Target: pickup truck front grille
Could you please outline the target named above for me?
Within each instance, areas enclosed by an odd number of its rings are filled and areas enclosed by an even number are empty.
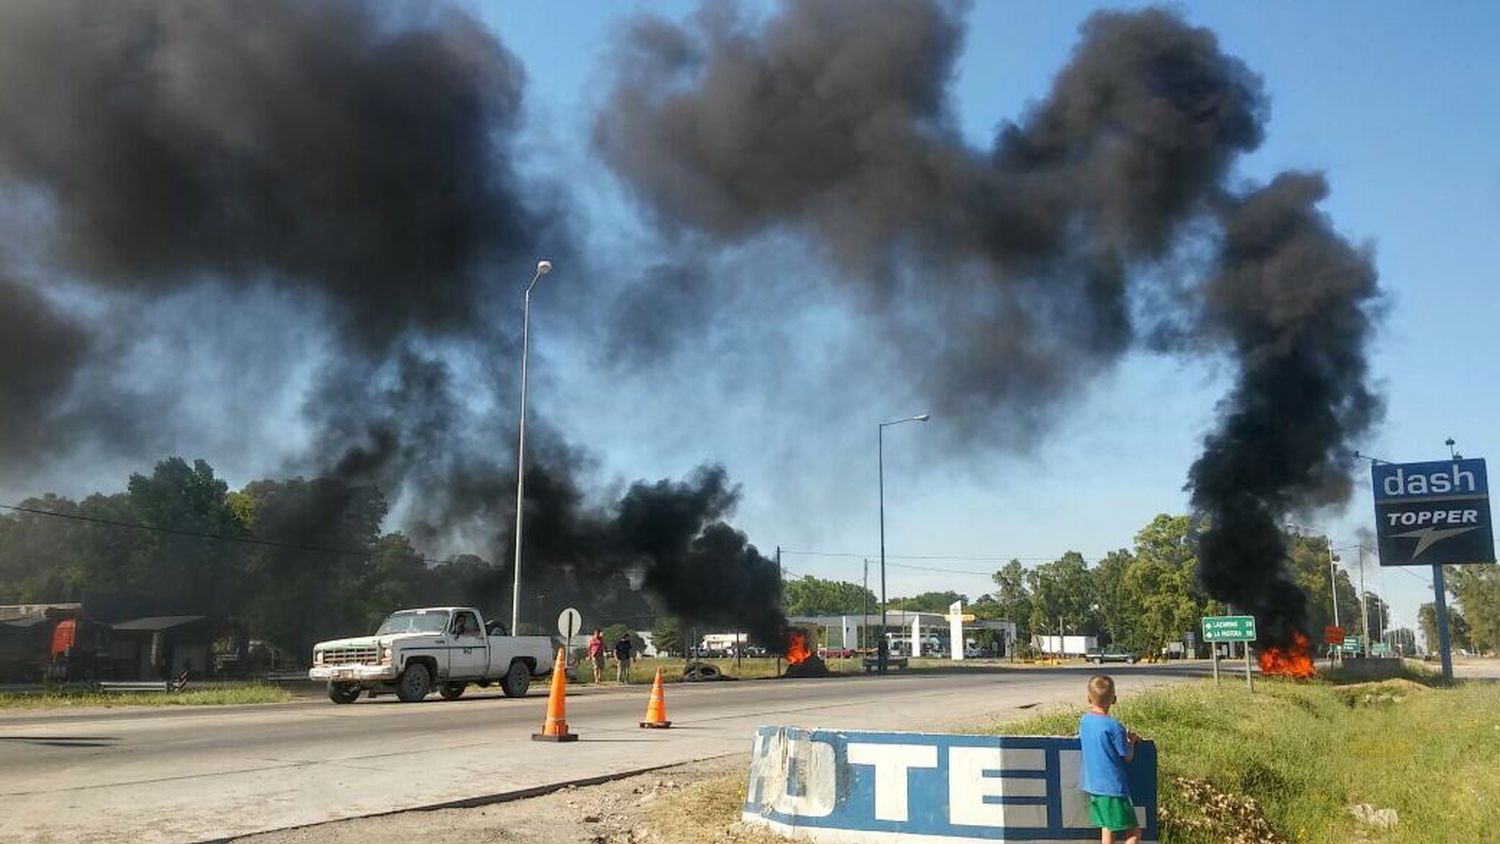
[[[377,664],[379,656],[377,647],[356,647],[354,648],[339,648],[324,650],[323,655],[323,665],[360,664]]]

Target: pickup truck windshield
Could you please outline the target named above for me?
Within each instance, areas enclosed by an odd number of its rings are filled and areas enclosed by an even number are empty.
[[[449,612],[438,612],[400,611],[392,614],[385,619],[377,630],[375,635],[410,633],[440,633],[446,630]]]

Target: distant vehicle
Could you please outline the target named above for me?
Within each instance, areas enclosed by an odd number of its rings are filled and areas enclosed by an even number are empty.
[[[400,610],[389,615],[373,635],[318,643],[314,648],[310,679],[326,681],[330,699],[339,704],[352,703],[363,689],[375,693],[394,693],[402,702],[418,702],[436,689],[446,701],[459,698],[471,682],[483,688],[497,681],[507,697],[524,697],[533,678],[550,674],[553,663],[553,642],[548,636],[509,636],[500,621],[485,622],[478,610],[466,607],[437,607]]]
[[[1139,661],[1139,655],[1135,652],[1111,645],[1102,649],[1098,648],[1090,649],[1086,655],[1087,661],[1097,664],[1102,664],[1108,662],[1120,662],[1133,664]]]
[[[824,647],[819,649],[819,655],[825,658],[851,658],[856,656],[857,652],[851,648]]]
[[[976,647],[966,647],[964,651],[964,655],[966,659],[973,659],[982,658],[984,654],[980,648]]]

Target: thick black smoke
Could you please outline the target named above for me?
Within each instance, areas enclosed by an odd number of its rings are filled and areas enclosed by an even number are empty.
[[[172,441],[173,408],[110,392],[110,362],[89,332],[153,337],[152,306],[189,290],[217,309],[234,309],[263,286],[287,295],[291,324],[324,318],[332,346],[306,350],[329,361],[305,399],[313,447],[288,470],[318,475],[275,500],[292,503],[264,515],[259,528],[288,543],[333,536],[377,488],[394,503],[393,516],[433,553],[473,549],[508,562],[514,511],[514,425],[517,289],[538,257],[563,258],[572,246],[560,212],[538,197],[512,163],[523,116],[524,72],[516,59],[478,20],[446,6],[337,0],[243,4],[224,0],[124,0],[106,5],[64,1],[0,4],[0,192],[6,211],[43,236],[23,244],[8,235],[0,272],[25,266],[33,288],[67,279],[75,298],[93,298],[88,318],[55,310],[25,286],[0,284],[0,456],[23,460],[100,444],[126,454],[141,446],[126,433],[151,428],[155,440]],[[533,422],[526,561],[539,572],[581,566],[599,575],[640,568],[649,584],[676,587],[677,577],[653,573],[694,564],[722,570],[716,579],[755,579],[762,560],[718,522],[728,504],[694,518],[667,495],[659,501],[682,518],[659,536],[643,525],[621,552],[605,505],[587,506],[578,476],[587,461],[555,429]],[[706,620],[777,613],[778,590],[746,595],[683,591],[668,593],[668,610]],[[268,340],[214,348],[214,354],[252,368],[263,364]],[[110,420],[91,426],[48,427],[64,411],[71,421]],[[87,366],[98,390],[77,389],[78,373]],[[294,554],[275,558],[295,569]],[[127,325],[120,313],[144,314]]]
[[[89,345],[87,335],[59,315],[42,297],[30,289],[11,282],[0,274],[0,445],[0,469],[6,468],[12,454],[33,452],[46,441],[49,431],[46,418],[62,399],[70,384],[73,372],[87,354]]]
[[[1289,175],[1243,196],[1227,185],[1236,157],[1259,146],[1266,107],[1259,78],[1220,49],[1213,34],[1160,9],[1096,13],[1083,24],[1080,43],[1048,93],[1017,122],[1003,125],[989,150],[976,149],[961,136],[946,93],[963,35],[955,6],[937,2],[807,0],[788,0],[766,22],[746,22],[721,6],[707,6],[684,27],[648,17],[629,29],[616,61],[617,85],[595,125],[594,147],[667,231],[722,244],[790,234],[825,256],[908,368],[904,381],[922,384],[934,412],[970,443],[1025,443],[1051,409],[1138,344],[1232,353],[1241,377],[1191,479],[1194,505],[1212,518],[1200,565],[1212,594],[1276,618],[1270,634],[1282,638],[1302,610],[1285,586],[1276,520],[1290,509],[1339,501],[1348,492],[1340,448],[1374,421],[1379,408],[1364,382],[1370,304],[1378,294],[1369,261],[1338,238],[1314,207],[1324,192],[1317,177]]]
[[[11,191],[34,190],[50,219],[49,260],[101,287],[155,291],[213,278],[247,284],[264,281],[307,289],[336,300],[346,330],[366,340],[385,341],[408,327],[464,328],[472,317],[478,272],[536,248],[546,223],[529,205],[506,152],[519,120],[524,73],[516,60],[478,22],[456,12],[338,0],[256,3],[130,0],[104,5],[65,1],[0,7],[0,176]]]
[[[1083,26],[1083,41],[1047,96],[1018,123],[1003,125],[991,150],[975,149],[962,138],[945,93],[961,44],[962,26],[949,5],[933,2],[861,3],[856,15],[840,0],[797,0],[763,25],[748,24],[715,7],[684,28],[649,18],[632,27],[617,62],[618,83],[595,127],[595,146],[666,227],[694,229],[721,243],[791,229],[831,258],[860,302],[903,347],[901,358],[942,410],[951,430],[987,441],[1026,442],[1050,401],[1066,396],[1119,357],[1134,338],[1127,278],[1133,268],[1166,254],[1220,183],[1236,153],[1254,148],[1260,140],[1260,82],[1237,61],[1220,53],[1213,35],[1162,11],[1096,15]]]
[[[1230,345],[1241,367],[1237,383],[1224,402],[1220,429],[1205,439],[1205,451],[1189,472],[1194,506],[1209,518],[1200,540],[1200,575],[1210,594],[1256,613],[1264,639],[1283,645],[1303,622],[1305,598],[1282,564],[1286,554],[1282,524],[1289,510],[1346,501],[1350,492],[1350,444],[1378,421],[1382,404],[1368,387],[1365,349],[1373,330],[1370,309],[1380,293],[1370,257],[1341,238],[1315,206],[1328,192],[1322,176],[1287,172],[1265,187],[1228,201],[1223,211],[1223,241],[1215,268],[1204,287],[1204,327]]]

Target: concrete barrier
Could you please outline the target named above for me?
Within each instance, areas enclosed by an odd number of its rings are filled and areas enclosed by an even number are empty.
[[[862,732],[765,726],[758,728],[754,741],[743,820],[803,840],[823,842],[1026,842],[1033,844],[1098,840],[1099,831],[1089,823],[1086,798],[1078,787],[1081,754],[1077,738],[1017,737],[880,732]],[[1142,742],[1129,769],[1129,783],[1145,841],[1156,841],[1156,748],[1151,742]]]
[[[1402,670],[1403,664],[1400,658],[1393,657],[1389,658],[1383,657],[1357,658],[1350,657],[1343,660],[1339,667],[1343,678],[1350,680],[1377,680],[1398,676]]]

